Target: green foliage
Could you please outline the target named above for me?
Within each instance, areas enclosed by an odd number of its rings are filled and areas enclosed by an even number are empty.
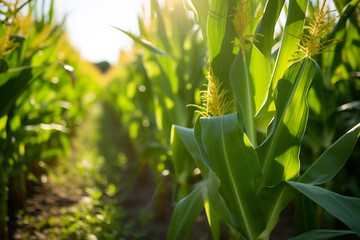
[[[331,180],[346,163],[359,137],[359,123],[333,144],[328,144],[320,157],[306,168],[300,166],[300,148],[304,135],[308,137],[307,128],[310,110],[311,116],[316,107],[323,109],[326,103],[322,101],[315,107],[314,90],[317,98],[326,92],[322,82],[329,59],[333,61],[342,50],[336,46],[332,46],[334,53],[321,53],[328,58],[316,61],[306,56],[293,63],[298,44],[302,44],[297,37],[303,32],[308,1],[290,1],[284,30],[281,34],[280,46],[272,57],[270,54],[274,45],[272,37],[284,2],[269,0],[254,34],[263,34],[251,42],[248,38],[252,36],[252,32],[245,36],[234,36],[234,27],[229,20],[234,5],[232,1],[210,1],[209,11],[198,1],[188,1],[188,6],[195,14],[207,43],[209,49],[211,65],[214,69],[214,75],[218,76],[225,89],[230,89],[236,101],[234,113],[225,116],[198,118],[193,131],[176,125],[174,129],[183,142],[183,146],[193,158],[195,164],[201,171],[205,183],[212,181],[217,183],[208,185],[206,196],[216,212],[221,219],[245,239],[268,239],[279,218],[281,212],[299,193],[304,195],[296,217],[299,228],[309,239],[321,239],[332,236],[340,236],[351,232],[313,230],[317,227],[315,212],[309,199],[318,204],[335,217],[342,221],[358,235],[359,198],[346,197],[317,186]],[[342,10],[348,14],[343,15],[327,38],[330,39],[347,28],[343,23],[351,19],[351,14],[358,2],[353,1]],[[179,234],[183,236],[190,229],[176,230],[174,223],[182,220],[178,214],[174,214],[170,227],[169,234]],[[246,38],[248,46],[241,50],[233,42]],[[254,9],[262,3],[244,1],[239,4],[240,8],[250,3],[249,9]],[[175,154],[179,154],[179,144],[177,139]],[[255,9],[248,16],[256,16]],[[226,60],[215,61],[225,56]],[[233,67],[228,68],[229,60]],[[352,126],[359,121],[355,119]],[[195,208],[191,212],[199,212]],[[313,84],[313,90],[308,91]],[[272,58],[276,59],[275,65]],[[235,59],[233,53],[237,54]]]
[[[69,151],[69,134],[84,114],[90,102],[83,102],[83,95],[97,89],[95,84],[91,87],[85,82],[94,81],[88,78],[91,73],[86,73],[85,76],[75,72],[72,66],[77,64],[81,61],[62,35],[64,31],[62,24],[57,25],[53,23],[53,1],[49,1],[49,8],[45,9],[45,1],[40,1],[43,7],[40,11],[35,2],[29,1],[23,2],[21,6],[19,1],[11,3],[5,1],[1,3],[9,6],[2,9],[1,13],[0,34],[3,42],[7,37],[16,47],[2,53],[1,60],[0,87],[0,139],[1,143],[0,156],[0,203],[1,207],[0,222],[0,239],[7,239],[7,231],[3,223],[7,221],[6,208],[9,188],[12,197],[16,199],[9,199],[20,207],[24,205],[26,197],[26,182],[32,180],[36,181],[40,176],[39,161],[45,161],[66,155]],[[25,11],[18,11],[25,6],[28,10],[27,16]]]

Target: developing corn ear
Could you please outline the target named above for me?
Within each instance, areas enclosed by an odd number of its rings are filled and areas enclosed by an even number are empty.
[[[310,26],[304,26],[308,1],[289,1],[286,21],[278,49],[271,54],[274,44],[273,37],[276,24],[285,1],[268,0],[255,32],[247,33],[254,14],[250,11],[259,7],[254,1],[248,1],[212,0],[208,6],[196,0],[188,0],[193,4],[189,6],[197,17],[209,48],[211,66],[208,78],[207,91],[202,92],[203,105],[197,107],[202,117],[198,118],[193,129],[175,126],[173,130],[177,138],[173,146],[174,153],[179,153],[180,140],[201,172],[203,180],[196,185],[191,193],[177,204],[169,228],[168,239],[183,239],[191,228],[201,210],[205,208],[213,238],[220,239],[220,222],[225,222],[234,234],[233,238],[252,240],[268,240],[284,208],[300,194],[311,200],[298,204],[311,204],[313,200],[336,218],[345,223],[351,231],[345,232],[360,235],[360,199],[342,196],[317,186],[326,182],[333,178],[346,162],[360,134],[360,123],[355,126],[327,149],[304,172],[300,172],[300,147],[307,125],[309,112],[308,103],[308,93],[312,82],[321,80],[321,68],[310,56],[330,51],[326,49],[340,41],[325,38],[338,16],[328,20],[329,11],[325,9],[325,0]],[[315,230],[292,239],[308,239],[319,234],[341,235],[346,233],[334,230]],[[294,51],[304,53],[305,57],[290,64]],[[232,101],[236,102],[234,112],[228,115]],[[350,16],[341,14],[340,23]],[[349,5],[344,10],[349,11],[357,5]],[[316,216],[312,211],[308,210],[303,214]],[[227,90],[219,90],[226,85],[231,87]],[[213,110],[214,106],[220,106],[221,111]],[[223,95],[232,96],[227,100]]]

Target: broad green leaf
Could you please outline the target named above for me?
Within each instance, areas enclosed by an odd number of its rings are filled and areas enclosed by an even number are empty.
[[[293,179],[297,177],[299,173],[300,167],[299,157],[300,145],[301,140],[305,131],[308,116],[307,95],[310,85],[312,81],[320,70],[317,64],[312,59],[304,59],[291,65],[277,85],[274,95],[276,109],[276,113],[274,121],[272,125],[271,131],[267,138],[257,151],[262,168],[263,177],[261,181],[261,187],[267,186],[276,185],[279,181]]]
[[[225,34],[228,17],[228,4],[227,0],[212,0],[211,3],[207,23],[207,43],[209,51],[211,61],[219,54],[220,54]]]
[[[177,181],[181,184],[186,184],[189,177],[193,169],[192,164],[192,158],[188,151],[187,150],[182,139],[179,135],[178,131],[177,131],[175,126],[172,126],[171,135],[171,146],[173,153],[173,158],[175,176]]]
[[[190,10],[194,12],[194,16],[195,20],[200,26],[200,27],[204,41],[207,42],[207,23],[211,0],[184,0],[185,4],[186,7]]]
[[[297,236],[289,239],[290,240],[305,240],[303,239],[310,240],[328,240],[328,239],[342,236],[351,234],[355,234],[354,232],[345,230],[332,230],[322,229],[318,229],[316,230],[310,231]]]
[[[256,239],[265,225],[263,217],[263,209],[260,200],[257,195],[257,191],[256,186],[260,176],[261,170],[256,153],[249,140],[239,126],[236,113],[235,114],[206,118],[199,118],[199,124],[196,128],[201,127],[200,143],[210,160],[212,169],[216,174],[220,181],[219,191],[231,213],[234,223],[238,230],[244,236],[249,239]]]
[[[218,190],[220,185],[220,181],[216,175],[211,171],[210,170],[207,179],[208,183],[208,187],[207,192],[210,204],[211,204],[217,213],[224,222],[229,225],[232,225],[230,213],[228,207],[227,207],[225,202],[221,195],[220,195]]]
[[[274,89],[276,85],[287,69],[291,64],[290,60],[294,58],[293,55],[298,48],[297,44],[298,44],[300,40],[293,36],[298,36],[303,32],[303,28],[304,24],[306,11],[308,3],[308,0],[294,0],[289,2],[289,8],[285,28],[282,37],[280,51],[277,58],[273,72],[272,79],[272,89]]]
[[[306,196],[318,204],[322,207],[332,215],[340,220],[344,223],[352,230],[358,235],[360,236],[360,200],[359,198],[343,196],[320,187],[314,186],[309,184],[301,183],[297,182],[287,181],[287,183]]]
[[[202,191],[203,184],[200,184],[196,186],[194,190],[186,197],[179,202],[177,204],[175,208],[171,219],[167,236],[167,240],[183,240],[184,238],[191,228],[204,206],[203,204]]]
[[[207,196],[204,199],[204,204],[205,210],[207,217],[208,223],[210,227],[213,239],[215,240],[219,240],[220,238],[220,219],[218,214],[215,210],[214,206],[213,205],[209,200],[209,197]],[[207,191],[206,194],[203,195],[208,195]],[[211,187],[210,185],[208,188]],[[208,192],[208,189],[206,189],[207,190]]]
[[[124,33],[134,40],[134,42],[138,43],[138,44],[151,52],[155,54],[157,54],[168,57],[172,57],[172,56],[160,49],[154,46],[153,45],[152,43],[146,40],[136,36],[131,33],[121,29],[114,26],[112,27],[116,29],[117,29]]]
[[[207,33],[208,37],[207,42],[208,47],[210,56],[210,62],[213,72],[214,76],[218,79],[221,84],[221,88],[225,90],[229,90],[227,94],[226,93],[226,97],[229,101],[234,98],[231,91],[230,76],[230,72],[231,66],[235,57],[234,50],[234,46],[233,42],[235,38],[236,33],[230,16],[237,2],[234,0],[212,0],[208,18],[207,27]]]
[[[0,86],[0,118],[7,114],[15,102],[18,98],[30,85],[36,78],[40,76],[47,67],[46,65],[41,67],[27,68],[20,71],[20,74],[16,75],[10,79],[4,84]]]
[[[2,58],[0,58],[0,74],[2,73],[6,73],[4,72],[8,71],[9,67],[6,61]]]
[[[208,199],[210,204],[221,218],[224,221],[228,224],[231,224],[230,215],[225,203],[223,199],[219,194],[218,189],[220,185],[220,182],[213,172],[209,170],[205,164],[201,154],[200,149],[195,139],[194,133],[194,129],[186,128],[179,126],[174,126],[174,130],[175,130],[182,140],[184,145],[186,146],[187,150],[191,155],[194,160],[196,165],[200,170],[203,177],[207,182],[208,185],[207,190],[207,197],[204,199]]]
[[[302,233],[310,231],[318,228],[315,210],[313,204],[313,202],[305,196],[304,195],[300,195],[300,196],[296,198],[296,207],[294,217],[296,225],[297,233]]]
[[[308,4],[308,0],[295,0],[293,1],[289,1],[289,10],[285,27],[284,31],[282,36],[280,49],[278,53],[274,68],[272,72],[271,83],[267,97],[262,107],[257,116],[257,119],[265,124],[269,124],[275,111],[273,99],[273,92],[278,82],[292,62],[294,52],[298,49],[297,45],[300,40],[293,36],[296,36],[302,33],[304,24],[306,9]]]
[[[174,127],[173,125],[173,133],[177,135],[181,138],[182,142],[186,148],[186,149],[192,157],[196,165],[200,170],[203,177],[204,177],[205,179],[208,174],[208,169],[201,158],[201,154],[195,139],[194,133],[194,129],[188,128],[183,127],[175,125]],[[181,157],[177,160],[182,161]],[[176,155],[176,153],[173,154]],[[177,171],[176,168],[175,171]]]
[[[285,207],[295,198],[297,194],[296,190],[293,189],[284,182],[280,182],[274,186],[265,187],[260,191],[259,195],[262,200],[262,204],[265,211],[266,228],[264,230],[261,234],[259,238],[267,239],[275,227],[278,221],[280,214]]]
[[[263,54],[265,58],[269,60],[271,54],[271,50],[273,46],[273,39],[275,27],[275,25],[277,21],[284,3],[284,0],[269,0],[266,5],[266,7],[263,16],[260,21],[257,27],[256,32],[258,34],[262,34],[263,36],[262,37],[258,37],[258,42],[254,43]]]
[[[334,177],[342,168],[345,164],[351,153],[360,135],[360,123],[350,130],[339,139],[326,150],[306,171],[300,178],[298,181],[304,183],[315,185],[322,184],[328,181]]]
[[[257,112],[265,100],[270,81],[270,67],[268,62],[262,53],[258,50],[256,46],[252,46],[250,54],[243,55],[241,50],[238,54],[233,63],[230,74],[232,89],[236,98],[237,102],[240,107],[241,115],[243,119],[245,129],[244,129],[252,144],[256,147],[257,145],[257,130],[254,119]]]

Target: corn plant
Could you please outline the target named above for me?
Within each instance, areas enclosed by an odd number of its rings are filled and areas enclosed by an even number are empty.
[[[182,1],[167,0],[162,7],[156,0],[152,0],[149,14],[139,17],[140,37],[129,32],[119,29],[128,36],[132,38],[136,44],[130,58],[123,53],[120,65],[127,68],[119,68],[119,74],[110,88],[113,90],[117,104],[113,109],[118,109],[119,115],[122,120],[123,131],[129,130],[130,139],[136,151],[139,155],[137,162],[141,164],[149,163],[157,182],[162,171],[172,169],[169,152],[171,125],[177,124],[189,127],[193,124],[194,115],[192,109],[186,108],[186,104],[195,101],[195,93],[201,84],[200,80],[204,70],[205,44],[201,41],[199,29],[194,27],[194,23],[184,8]],[[179,191],[187,194],[187,182],[194,168],[193,163],[188,162],[186,170],[180,172],[174,171],[175,180],[180,186]]]
[[[45,8],[45,1],[38,2],[43,6],[38,8],[36,2],[28,1],[1,1],[0,22],[0,121],[0,239],[8,239],[7,228],[7,200],[18,207],[23,207],[26,197],[28,179],[36,181],[39,176],[39,161],[45,161],[66,154],[69,148],[68,135],[81,116],[81,110],[86,110],[87,106],[82,103],[82,94],[74,91],[75,77],[71,67],[61,61],[80,62],[62,35],[64,31],[62,24],[57,25],[53,23],[53,1],[49,0],[49,9]],[[87,84],[78,84],[78,88],[83,94],[88,91],[88,76],[85,76]],[[66,56],[71,55],[71,59]]]
[[[291,239],[323,239],[350,234],[360,235],[360,198],[343,196],[319,186],[331,180],[345,164],[360,135],[360,127],[358,123],[323,152],[304,172],[300,172],[300,145],[306,129],[309,111],[308,102],[308,94],[310,87],[323,79],[322,71],[314,59],[319,54],[336,54],[336,46],[342,43],[327,32],[331,29],[341,29],[345,32],[343,22],[350,18],[359,2],[354,0],[347,2],[341,10],[341,15],[329,18],[329,12],[326,8],[326,1],[316,10],[314,18],[304,25],[308,5],[308,1],[289,1],[285,25],[277,49],[273,40],[274,32],[284,1],[264,1],[188,0],[186,5],[193,11],[209,50],[209,69],[207,89],[203,91],[203,103],[196,108],[203,117],[198,118],[193,129],[177,126],[173,128],[173,149],[176,159],[185,161],[190,154],[204,179],[196,185],[191,193],[176,205],[168,232],[168,239],[183,239],[204,207],[205,209],[213,238],[220,239],[220,221],[225,222],[230,228],[234,236],[240,239],[268,239],[278,220],[280,213],[296,197],[303,211],[297,217],[297,223],[302,224],[302,234]],[[316,230],[312,201],[319,205],[350,228],[350,230]]]

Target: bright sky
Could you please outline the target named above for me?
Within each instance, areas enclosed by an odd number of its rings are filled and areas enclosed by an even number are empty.
[[[141,12],[141,7],[144,2],[148,8],[150,0],[60,0],[55,0],[55,10],[56,18],[59,22],[67,14],[67,22],[66,27],[70,41],[80,52],[84,58],[92,62],[97,62],[105,60],[111,63],[116,63],[118,59],[120,49],[129,48],[132,44],[132,40],[120,31],[110,27],[115,26],[130,32],[137,34],[139,33],[137,17]]]

